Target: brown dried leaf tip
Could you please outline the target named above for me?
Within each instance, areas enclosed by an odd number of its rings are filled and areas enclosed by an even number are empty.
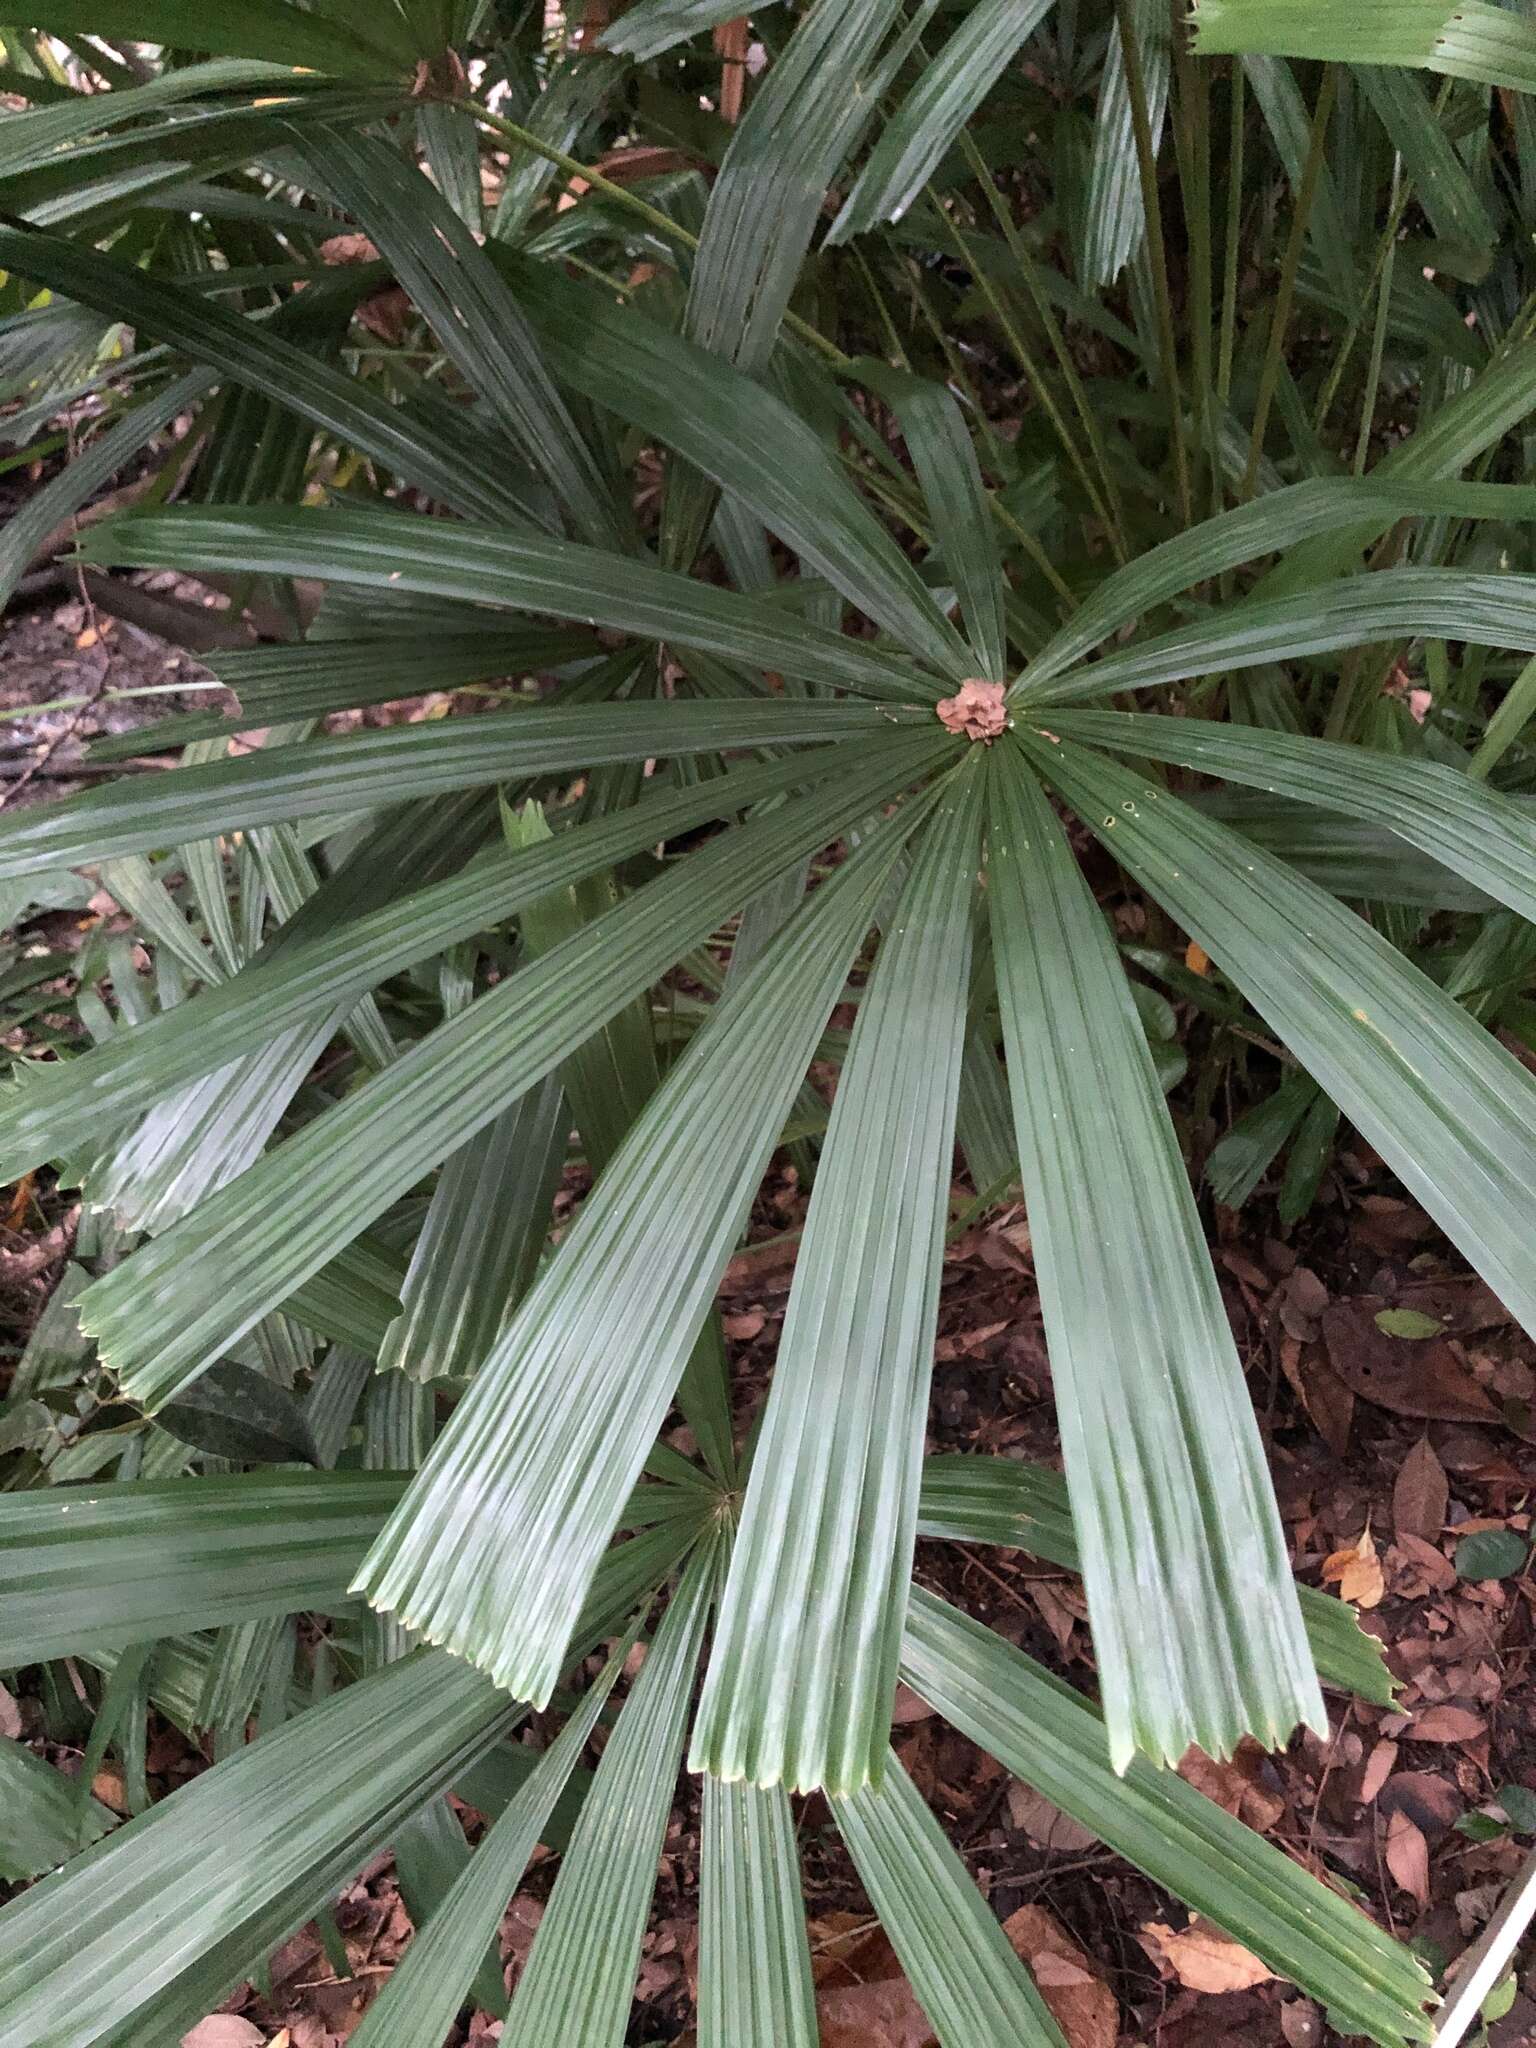
[[[963,681],[955,695],[938,703],[936,709],[939,720],[949,731],[989,744],[1010,727],[1011,721],[1007,710],[1003,683],[970,678]]]

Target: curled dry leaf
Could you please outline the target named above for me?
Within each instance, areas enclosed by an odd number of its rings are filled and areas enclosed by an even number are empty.
[[[1452,1783],[1432,1772],[1394,1772],[1380,1793],[1380,1810],[1388,1814],[1404,1811],[1432,1844],[1440,1842],[1464,1809],[1465,1800]]]
[[[944,1363],[967,1357],[979,1358],[984,1355],[984,1347],[991,1340],[1011,1327],[1009,1320],[992,1322],[938,1339],[935,1344],[934,1355],[937,1362]]]
[[[1196,1920],[1180,1931],[1160,1922],[1147,1923],[1141,1930],[1142,1941],[1154,1960],[1166,1964],[1185,1988],[1204,1993],[1222,1993],[1246,1990],[1270,1980],[1275,1974],[1256,1956],[1210,1924]]]
[[[1070,1605],[1048,1584],[1042,1581],[1031,1582],[1027,1590],[1032,1603],[1055,1639],[1059,1649],[1064,1652],[1068,1650],[1077,1619]]]
[[[1119,2033],[1118,2007],[1113,1993],[1094,1970],[1089,1958],[1049,1913],[1037,1906],[1022,1906],[1003,1923],[1003,1930],[1017,1954],[1031,1971],[1042,1996],[1072,2048],[1113,2048]]]
[[[1367,1528],[1354,1546],[1336,1551],[1326,1559],[1322,1571],[1324,1584],[1337,1584],[1340,1597],[1358,1608],[1370,1609],[1379,1604],[1385,1592],[1384,1573],[1375,1542]]]
[[[118,1814],[126,1816],[128,1812],[127,1796],[123,1776],[119,1770],[111,1766],[106,1766],[97,1771],[92,1781],[91,1791],[94,1798]]]
[[[1325,1285],[1316,1273],[1307,1267],[1298,1265],[1292,1269],[1276,1293],[1275,1301],[1281,1324],[1286,1333],[1300,1341],[1309,1341],[1317,1335],[1319,1319],[1328,1306],[1331,1298]]]
[[[1427,1904],[1429,1893],[1429,1861],[1427,1841],[1423,1833],[1404,1811],[1391,1814],[1388,1824],[1385,1848],[1385,1862],[1396,1884],[1412,1896],[1421,1907]]]

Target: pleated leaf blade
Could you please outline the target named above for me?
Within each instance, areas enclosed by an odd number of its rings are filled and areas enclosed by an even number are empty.
[[[1012,744],[992,751],[987,823],[993,942],[1018,1143],[1070,1493],[1114,1765],[1124,1770],[1137,1750],[1172,1766],[1194,1742],[1214,1756],[1229,1755],[1245,1733],[1279,1747],[1299,1722],[1326,1730],[1322,1698],[1308,1650],[1264,1452],[1177,1141],[1117,950],[1040,785]]]
[[[300,140],[299,160],[370,237],[411,299],[427,318],[443,350],[500,425],[509,443],[546,479],[577,533],[599,546],[620,543],[621,532],[604,478],[545,366],[536,338],[514,297],[467,227],[429,179],[385,141],[346,132],[337,126]]]
[[[1536,1180],[1536,1079],[1487,1031],[1359,917],[1256,845],[1108,759],[1070,744],[1033,741],[1039,766],[1118,858],[1237,984],[1322,1088],[1384,1158],[1528,1330],[1536,1330],[1536,1290],[1529,1257],[1528,1192]]]
[[[871,737],[920,713],[882,713],[877,707],[797,700],[750,699],[721,702],[679,700],[584,706],[537,706],[474,719],[453,719],[297,741],[232,758],[168,770],[146,791],[132,775],[47,806],[30,807],[0,821],[0,879],[307,816],[334,816],[413,798],[494,784],[502,780],[628,761],[767,744],[805,744],[862,734]]]
[[[92,1285],[82,1313],[130,1397],[156,1406],[206,1368],[270,1309],[280,1305],[421,1177],[546,1074],[610,1015],[706,938],[758,887],[898,793],[947,751],[927,736],[893,736],[861,751],[834,791],[800,798],[704,847],[551,953],[517,972],[411,1047],[397,1061],[265,1154],[253,1167]]]
[[[648,1909],[674,1796],[689,1704],[717,1567],[716,1542],[706,1542],[694,1555],[669,1605],[606,1747],[519,1984],[502,2038],[505,2048],[547,2048],[554,2042],[580,2042],[583,2048],[622,2048]]]
[[[1061,735],[1128,755],[1160,760],[1379,825],[1529,920],[1536,921],[1536,820],[1526,808],[1466,775],[1431,760],[1258,728],[1131,713],[1066,711],[1058,720]]]
[[[479,1673],[442,1655],[417,1654],[342,1692],[217,1765],[18,1898],[0,1913],[0,2042],[7,2048],[80,2048],[132,2024],[153,2039],[175,2038],[214,2006],[244,1971],[288,1934],[412,1812],[440,1790],[509,1725],[517,1708]],[[218,1844],[218,1872],[210,1868],[209,1844]]]
[[[428,520],[390,508],[263,506],[241,510],[189,507],[126,513],[93,527],[83,539],[81,558],[102,562],[215,572],[324,577],[334,584],[539,612],[634,634],[876,697],[929,705],[943,692],[940,684],[900,650],[880,650],[801,617],[785,603],[723,590],[632,557],[493,524]],[[796,431],[796,417],[780,406],[765,423],[760,462],[776,470],[778,492],[802,506],[785,473],[786,464],[803,457],[802,488],[826,465],[820,441]],[[889,580],[916,587],[901,614],[909,622],[919,605],[932,612],[952,670],[961,643],[938,616],[916,576],[871,515],[842,487],[856,518],[855,549],[875,535]],[[572,360],[588,344],[599,313],[581,311],[559,344]],[[729,413],[734,432],[757,423],[734,388]]]
[[[912,1550],[968,994],[972,906],[979,855],[982,750],[975,749],[950,780],[920,841],[865,993],[833,1106],[736,1541],[689,1761],[728,1780],[852,1792],[884,1766]]]
[[[80,243],[37,231],[0,228],[0,266],[111,318],[132,322],[141,339],[162,342],[296,413],[462,512],[523,528],[528,523],[518,498],[497,475],[497,463],[458,444],[446,447],[403,408],[393,406],[357,380],[263,324],[208,302],[203,295],[108,258]]]
[[[838,749],[825,748],[744,767],[651,796],[624,812],[575,826],[542,847],[489,852],[458,872],[372,906],[349,901],[335,919],[315,919],[301,935],[288,933],[228,982],[114,1036],[67,1062],[18,1066],[14,1087],[0,1093],[0,1174],[16,1178],[41,1160],[71,1154],[104,1126],[142,1112],[175,1087],[224,1065],[232,1051],[250,1051],[317,1010],[497,924],[540,897],[667,839],[719,819],[732,820],[753,804],[798,783],[813,786],[844,764]],[[381,857],[365,863],[375,876],[385,865]]]
[[[388,1330],[377,1361],[381,1371],[399,1369],[415,1382],[470,1377],[493,1345],[529,1281],[550,1226],[553,1197],[565,1159],[564,1093],[557,1078],[550,1077],[502,1112],[445,1163],[415,1245],[401,1293],[401,1313]]]
[[[327,1612],[350,1604],[347,1586],[356,1565],[404,1490],[399,1474],[291,1470],[244,1473],[198,1479],[122,1481],[90,1492],[60,1487],[0,1497],[0,1657],[9,1668],[89,1650],[118,1649],[160,1637],[312,1608]]]
[[[833,1815],[865,1887],[942,2048],[1067,2048],[1066,2040],[961,1859],[949,1842],[898,1759],[892,1754],[879,1782],[833,1802]]]
[[[1536,91],[1536,29],[1526,17],[1484,0],[1350,0],[1343,6],[1328,0],[1198,0],[1194,12],[1196,52],[1205,56],[1235,52],[1257,52],[1355,64],[1401,65],[1517,91]]]
[[[352,2038],[358,2048],[415,2048],[447,2036],[488,1948],[496,1942],[507,1906],[593,1731],[634,1638],[626,1637],[548,1749],[540,1755],[524,1783],[482,1838],[465,1867],[424,1927],[419,1928]]]
[[[1047,14],[1054,0],[978,0],[935,56],[924,65],[914,86],[882,131],[828,235],[829,244],[843,242],[882,223],[899,220],[934,173],[961,130],[1015,54]]]
[[[1437,517],[1524,520],[1536,519],[1536,489],[1526,486],[1445,481],[1401,482],[1377,476],[1313,478],[1266,493],[1247,504],[1232,507],[1148,549],[1098,583],[1075,612],[1033,659],[1015,689],[1030,696],[1121,628],[1194,585],[1269,553],[1291,549],[1306,541],[1346,531],[1370,538],[1400,519]]]
[[[968,1454],[938,1454],[925,1459],[917,1526],[920,1537],[1020,1548],[1074,1572],[1080,1568],[1080,1555],[1063,1476],[1045,1467],[1003,1457]],[[1298,1583],[1298,1596],[1310,1646],[1321,1680],[1390,1710],[1396,1703],[1396,1682],[1387,1666],[1379,1639],[1365,1631],[1350,1604],[1319,1588]]]
[[[1486,573],[1413,567],[1383,570],[1272,598],[1259,597],[1211,611],[1186,626],[1123,649],[1036,686],[1027,671],[1014,702],[1046,705],[1104,696],[1226,670],[1242,669],[1360,646],[1375,641],[1425,636],[1536,653],[1536,577],[1514,573]]]
[[[762,1788],[705,1777],[702,1788],[698,2018],[699,2048],[816,2048],[819,2040],[793,1814],[782,1786]]]
[[[578,1221],[460,1403],[424,1468],[365,1561],[356,1583],[372,1604],[476,1663],[520,1696],[547,1699],[590,1577],[665,1415],[792,1101],[910,825],[905,811],[819,889],[685,1049],[589,1196]]]
[[[893,409],[933,519],[945,566],[959,600],[964,631],[975,658],[976,673],[986,680],[1001,680],[1005,673],[1006,647],[1001,554],[977,457],[958,402],[945,386],[864,359],[857,364],[858,376]]]

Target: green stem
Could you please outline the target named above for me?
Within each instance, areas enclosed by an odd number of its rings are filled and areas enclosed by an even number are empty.
[[[877,319],[884,332],[887,354],[898,366],[910,371],[911,365],[885,297],[857,239],[849,250],[875,311]]]
[[[1394,196],[1373,256],[1371,271],[1359,308],[1351,319],[1319,398],[1314,417],[1314,427],[1320,431],[1337,395],[1343,373],[1364,324],[1364,310],[1383,271],[1392,260],[1403,217],[1412,198],[1414,188],[1410,179],[1399,180],[1394,170]],[[1436,117],[1444,106],[1446,94],[1442,92],[1436,103]]]
[[[986,447],[995,474],[1007,474],[1007,459],[957,348],[932,309],[922,279],[915,271],[911,279],[914,301],[946,363],[951,380],[970,398],[972,415]],[[1024,551],[1069,612],[1076,609],[1078,600],[1041,543],[1008,509],[995,492],[987,492],[994,517]]]
[[[1511,746],[1517,741],[1536,713],[1536,659],[1532,659],[1521,671],[1491,719],[1469,765],[1468,773],[1478,780],[1486,779]]]
[[[1185,528],[1193,524],[1193,505],[1188,457],[1184,438],[1183,405],[1178,372],[1172,305],[1151,131],[1140,52],[1125,0],[1117,0],[1117,20],[1134,136],[1158,326],[1160,358],[1167,402],[1180,516]]]
[[[688,251],[697,252],[700,238],[614,180],[540,138],[531,131],[476,103],[473,108],[475,120],[496,130],[505,139],[537,155],[597,191]],[[791,312],[785,312],[784,326],[838,367],[845,367],[853,360],[819,330]],[[457,107],[467,104],[461,101],[452,101]]]
[[[1123,511],[1096,415],[1090,403],[1059,324],[1037,281],[1036,265],[969,131],[962,130],[961,140],[969,166],[988,203],[1048,341],[1079,418],[1102,481],[1103,495],[1090,491],[1106,523],[1118,561],[1128,560],[1123,521]],[[1076,451],[1076,444],[1067,436],[1066,445],[1087,485],[1086,471]],[[996,307],[997,300],[983,271],[980,279]]]
[[[1217,370],[1217,396],[1223,407],[1229,402],[1235,343],[1237,294],[1240,265],[1240,243],[1243,196],[1243,169],[1245,126],[1245,78],[1239,58],[1232,59],[1228,141],[1228,199],[1225,222],[1223,257],[1223,283]]]
[[[1261,460],[1266,427],[1275,392],[1305,236],[1322,169],[1327,129],[1337,89],[1337,67],[1327,64],[1313,113],[1309,143],[1288,237],[1258,391],[1246,465],[1239,495],[1243,502],[1252,497]]]
[[[1192,60],[1182,36],[1174,36],[1178,96],[1179,130],[1182,140],[1179,162],[1190,269],[1188,299],[1192,389],[1198,409],[1200,440],[1209,472],[1209,488],[1212,510],[1219,509],[1220,470],[1212,405],[1214,335],[1208,72]]]
[[[1357,478],[1364,475],[1377,402],[1390,308],[1391,290],[1395,266],[1396,242],[1394,238],[1380,276],[1371,351],[1352,471]],[[1394,152],[1392,191],[1395,203],[1401,175],[1401,157]]]

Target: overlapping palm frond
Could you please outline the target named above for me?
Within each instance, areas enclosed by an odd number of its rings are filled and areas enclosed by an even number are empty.
[[[1167,46],[1142,10],[816,4],[752,17],[764,66],[738,123],[697,102],[717,0],[638,0],[591,51],[544,51],[496,7],[254,4],[216,25],[180,0],[64,0],[4,39],[6,86],[34,103],[0,125],[0,371],[19,442],[83,400],[103,424],[0,546],[0,581],[176,419],[185,444],[143,503],[84,530],[96,572],[175,568],[232,592],[302,591],[292,634],[209,657],[242,709],[165,728],[181,764],[0,816],[0,881],[19,896],[91,866],[133,918],[155,985],[119,950],[82,979],[91,1042],[21,1064],[0,1095],[0,1175],[51,1167],[82,1185],[97,1234],[0,1409],[22,1483],[0,1501],[0,1669],[71,1657],[108,1676],[102,1709],[237,1731],[260,1695],[268,1732],[102,1838],[36,1757],[0,1755],[21,1818],[0,1855],[47,1878],[0,1913],[0,2048],[171,2036],[215,2003],[370,1854],[461,1789],[495,1824],[438,1900],[358,2040],[435,2039],[471,1994],[504,1904],[540,1838],[570,1845],[503,2039],[619,2042],[677,1768],[704,1771],[699,2039],[755,2048],[816,2038],[787,1794],[820,1788],[944,2048],[1061,2037],[889,1746],[897,1675],[1046,1797],[1385,2048],[1427,2036],[1423,1971],[1361,1912],[1176,1777],[1180,1757],[1327,1726],[1322,1685],[1390,1700],[1384,1665],[1343,1608],[1296,1584],[1168,1093],[1182,1062],[1149,974],[1178,967],[1167,946],[1129,950],[1104,900],[1134,886],[1218,968],[1196,994],[1284,1047],[1287,1108],[1250,1187],[1313,1101],[1344,1112],[1533,1330],[1523,1195],[1536,1178],[1536,1081],[1417,942],[1426,905],[1530,919],[1535,499],[1506,450],[1536,404],[1528,279],[1504,229],[1530,197],[1506,169],[1484,177],[1385,73],[1337,82],[1367,169],[1320,181],[1326,102],[1297,85],[1301,0],[1201,0],[1196,47],[1250,51],[1248,86]],[[980,1199],[1017,1181],[1026,1202],[1064,1451],[1065,1477],[923,1457],[929,1368],[957,1139]],[[1095,1706],[912,1583],[917,1536],[1030,1545],[1083,1575],[1101,1698]],[[771,1394],[744,1440],[713,1301],[780,1143],[814,1176]],[[1518,34],[1462,60],[1436,27],[1343,7],[1314,55],[1520,86]],[[1279,341],[1238,332],[1238,258],[1250,198],[1269,268],[1329,343],[1304,393]],[[1371,264],[1374,209],[1400,155],[1468,301]],[[1340,389],[1362,401],[1417,392],[1418,424],[1372,465],[1336,453]],[[327,713],[498,684],[495,710],[327,735]],[[319,1615],[350,1680],[318,1706],[293,1697],[290,1615]],[[503,1739],[613,1636],[621,1643],[545,1753]],[[1382,650],[1415,645],[1448,684],[1423,730],[1381,694]],[[1213,86],[1250,153],[1223,240],[1205,136]],[[1170,167],[1194,247],[1177,360],[1158,178]],[[1000,135],[1035,120],[1058,165],[1047,219]],[[650,1645],[591,1779],[576,1767],[633,1638]],[[569,1141],[592,1175],[574,1222],[549,1244],[552,1192]],[[981,402],[978,329],[1018,390],[1007,435]],[[839,1065],[831,1115],[807,1074]],[[1482,746],[1488,692],[1517,676]]]

